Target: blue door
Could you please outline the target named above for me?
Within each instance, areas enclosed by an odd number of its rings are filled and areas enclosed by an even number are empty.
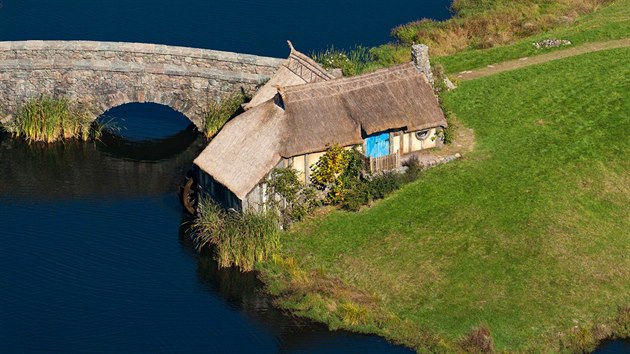
[[[390,133],[386,132],[375,135],[370,136],[365,139],[366,147],[366,155],[373,158],[378,157],[389,155],[389,145],[390,143],[389,138],[389,134]]]

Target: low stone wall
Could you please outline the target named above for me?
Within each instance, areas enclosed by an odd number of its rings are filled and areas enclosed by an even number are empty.
[[[441,156],[430,153],[425,154],[411,154],[402,159],[402,163],[403,165],[413,158],[416,158],[421,169],[429,169],[437,166],[443,164],[457,160],[463,156],[459,153],[456,153],[452,155]],[[406,171],[407,167],[403,166],[402,170]]]
[[[0,42],[0,113],[3,121],[8,120],[20,104],[29,99],[41,96],[63,97],[85,104],[93,111],[95,118],[110,108],[129,102],[153,102],[167,105],[181,112],[197,125],[201,126],[205,108],[211,100],[219,100],[227,94],[241,90],[251,94],[275,72],[284,59],[210,50],[149,44],[78,41],[22,41],[18,42]]]

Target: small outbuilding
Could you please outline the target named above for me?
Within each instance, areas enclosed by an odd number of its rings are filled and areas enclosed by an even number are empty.
[[[224,207],[237,210],[261,208],[267,201],[264,180],[275,167],[292,167],[299,172],[304,182],[308,184],[311,168],[332,144],[350,148],[357,146],[375,166],[398,166],[401,155],[441,145],[441,131],[447,124],[432,87],[427,46],[414,46],[414,62],[375,71],[364,75],[336,79],[315,62],[291,47],[291,55],[275,76],[258,92],[246,107],[246,111],[229,122],[211,142],[194,162],[200,191],[209,195]]]

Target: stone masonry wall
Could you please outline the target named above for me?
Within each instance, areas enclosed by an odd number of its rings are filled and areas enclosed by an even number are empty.
[[[412,55],[412,61],[418,70],[426,75],[428,82],[432,85],[434,84],[434,80],[430,63],[429,50],[429,46],[422,44],[416,44],[412,46],[411,57]]]
[[[5,122],[11,119],[20,104],[30,99],[42,96],[62,97],[85,104],[94,112],[94,119],[107,110],[122,104],[133,102],[152,102],[167,105],[187,116],[192,122],[201,127],[205,108],[210,100],[219,100],[227,94],[241,90],[251,94],[274,73],[284,60],[273,58],[219,51],[149,44],[76,41],[24,41],[20,42],[0,42],[0,121]]]

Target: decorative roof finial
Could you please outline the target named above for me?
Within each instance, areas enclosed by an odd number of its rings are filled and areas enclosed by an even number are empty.
[[[293,46],[291,41],[289,40],[287,40],[287,42],[290,48],[291,52],[294,52],[295,50]]]

